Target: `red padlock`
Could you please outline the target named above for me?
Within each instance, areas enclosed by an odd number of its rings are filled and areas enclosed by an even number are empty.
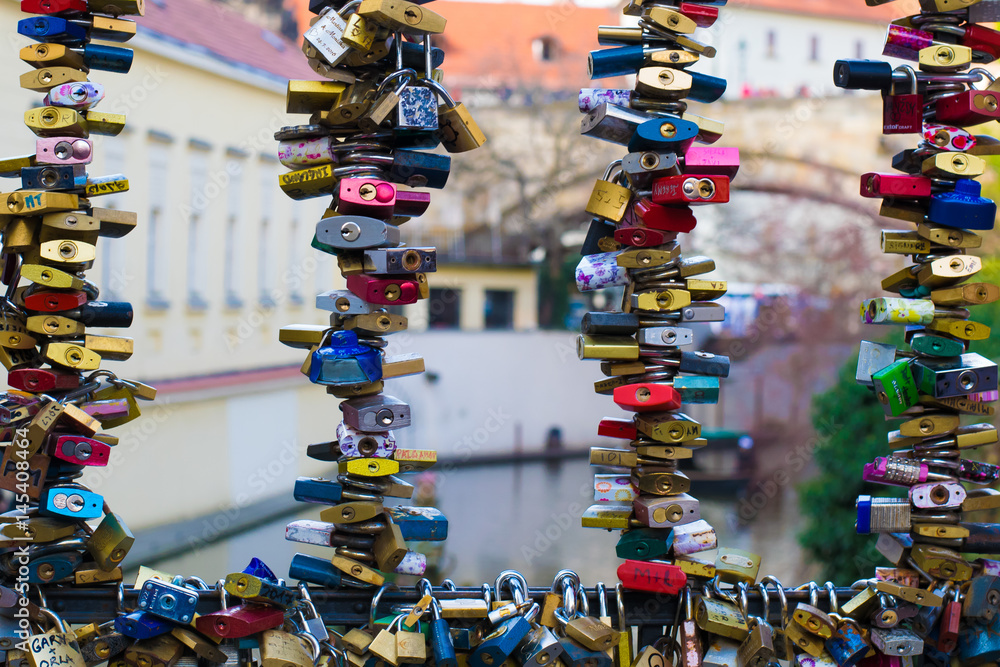
[[[75,373],[63,373],[47,369],[24,368],[12,370],[8,373],[8,384],[13,388],[34,393],[40,393],[61,390],[70,390],[78,388],[81,383],[81,377]]]
[[[636,439],[638,435],[637,429],[635,423],[630,419],[622,419],[606,417],[600,421],[598,429],[598,435],[602,436],[632,440]]]
[[[647,199],[640,199],[634,206],[634,211],[646,227],[653,229],[671,232],[688,233],[695,228],[697,221],[691,209],[686,206],[676,206],[668,207],[653,203]]]
[[[888,94],[883,93],[883,134],[897,134],[918,133],[922,132],[923,116],[923,97],[918,91],[918,83],[916,74],[910,66],[901,68],[906,72],[911,84],[910,92],[905,94],[896,94],[894,86]]]
[[[671,411],[681,409],[681,396],[672,385],[652,383],[636,383],[615,388],[613,394],[613,401],[623,409],[633,412]]]
[[[419,297],[419,288],[416,280],[393,278],[378,278],[362,274],[346,276],[347,287],[351,292],[370,303],[381,305],[403,305],[415,303]]]
[[[932,179],[923,176],[888,174],[869,172],[861,176],[860,186],[860,193],[862,197],[873,198],[894,197],[910,199],[923,198],[929,198],[932,194]]]
[[[938,650],[946,653],[950,653],[957,648],[962,614],[962,603],[955,600],[946,603],[942,612],[940,619],[939,629]]]
[[[225,638],[243,638],[270,629],[280,627],[284,622],[284,613],[281,608],[262,605],[245,604],[202,615],[195,620],[195,627],[201,632],[209,636],[213,635]]]
[[[628,589],[676,595],[686,586],[687,576],[681,568],[671,564],[633,560],[627,560],[616,569],[618,576],[624,587]]]
[[[39,312],[56,312],[70,310],[81,307],[87,303],[88,299],[87,294],[82,291],[67,291],[63,292],[57,291],[43,290],[31,294],[24,297],[24,304],[26,309]]]
[[[673,240],[676,233],[656,230],[635,226],[637,227],[625,227],[617,229],[614,233],[614,239],[621,244],[636,247],[651,247],[665,244]]]
[[[725,203],[729,201],[730,191],[730,180],[724,176],[705,176],[699,177],[688,175],[663,177],[654,181],[652,191],[652,203],[670,206],[675,205],[699,205]]]
[[[99,467],[106,466],[109,460],[111,447],[107,444],[94,439],[75,435],[54,435],[49,437],[47,454],[56,458],[79,465]]]
[[[979,51],[989,54],[993,60],[1000,58],[1000,32],[992,29],[980,24],[970,23],[965,26],[965,33],[960,42],[963,46],[970,47],[973,51]]]
[[[88,3],[84,0],[21,0],[21,11],[30,14],[43,14],[48,15],[66,13],[84,13],[88,11]]]
[[[951,124],[961,126],[976,125],[1000,118],[1000,99],[996,93],[990,91],[976,90],[968,90],[957,94],[944,97],[938,100],[936,106],[936,120],[940,123]]]
[[[697,26],[705,28],[711,27],[716,21],[719,15],[719,11],[717,7],[689,2],[681,2],[677,8],[679,12],[691,19],[695,22]]]

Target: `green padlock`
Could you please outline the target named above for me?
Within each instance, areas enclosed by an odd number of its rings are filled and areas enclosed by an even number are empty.
[[[904,359],[895,362],[876,372],[872,376],[876,396],[881,404],[887,415],[898,416],[918,403],[919,396],[916,382],[911,369],[909,360]]]

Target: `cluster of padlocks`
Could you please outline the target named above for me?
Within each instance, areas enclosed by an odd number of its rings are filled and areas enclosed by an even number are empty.
[[[896,296],[867,299],[860,307],[865,324],[905,324],[905,348],[871,341],[862,342],[856,380],[871,387],[889,420],[900,420],[898,429],[888,434],[887,452],[863,468],[866,482],[906,488],[906,497],[859,496],[857,503],[857,531],[878,534],[877,548],[895,567],[877,569],[875,586],[867,589],[858,607],[872,614],[873,638],[886,635],[883,629],[909,617],[907,635],[896,647],[897,656],[922,656],[925,665],[947,665],[956,658],[964,665],[979,665],[1000,660],[1000,562],[975,556],[1000,553],[995,524],[967,522],[967,514],[1000,508],[1000,493],[988,487],[1000,479],[1000,466],[965,458],[977,448],[998,443],[997,429],[992,423],[975,423],[994,416],[998,391],[996,363],[969,350],[970,343],[990,337],[990,327],[969,319],[971,307],[997,301],[1000,289],[992,283],[971,282],[983,267],[977,252],[984,240],[977,232],[993,230],[997,209],[976,180],[987,169],[983,156],[1000,155],[1000,141],[966,129],[1000,118],[998,86],[989,72],[975,65],[993,63],[1000,55],[1000,32],[981,23],[1000,20],[1000,3],[921,0],[921,14],[902,18],[890,24],[884,54],[917,63],[918,69],[876,61],[838,61],[833,76],[838,87],[882,90],[884,101],[883,133],[919,135],[919,146],[895,154],[892,164],[897,173],[871,173],[861,176],[861,196],[882,198],[881,215],[916,225],[916,229],[887,229],[882,232],[882,252],[910,256],[912,263],[882,281],[882,288]],[[877,591],[896,595],[898,608],[880,613]]]
[[[287,127],[278,132],[280,162],[293,171],[279,176],[282,190],[296,200],[333,195],[331,203],[316,227],[312,247],[335,256],[348,288],[317,295],[317,307],[331,312],[329,325],[283,327],[280,336],[284,344],[310,350],[301,372],[339,399],[343,420],[336,428],[336,440],[308,447],[308,456],[337,465],[337,479],[299,478],[293,492],[299,502],[326,504],[319,521],[299,520],[287,525],[286,539],[335,549],[332,560],[296,553],[289,572],[293,578],[326,586],[376,587],[385,583],[384,573],[423,575],[427,566],[426,556],[407,547],[406,541],[445,540],[448,520],[434,507],[384,506],[384,498],[411,498],[415,487],[394,475],[424,470],[436,462],[436,451],[398,448],[393,432],[411,424],[410,406],[383,392],[385,380],[424,372],[424,361],[418,354],[386,355],[387,335],[407,329],[407,317],[389,310],[430,296],[427,274],[436,270],[436,248],[406,246],[400,242],[400,225],[427,210],[431,194],[410,188],[443,188],[450,172],[451,157],[429,151],[441,145],[451,153],[477,149],[486,140],[462,104],[454,102],[440,82],[444,51],[431,45],[431,36],[444,32],[445,18],[418,4],[395,0],[350,1],[339,9],[328,2],[314,2],[311,7],[318,15],[306,33],[303,49],[311,66],[325,80],[288,82],[287,112],[309,114],[308,124]]]
[[[129,303],[100,301],[98,287],[84,276],[95,260],[98,239],[123,237],[138,224],[135,213],[98,207],[92,199],[129,189],[125,175],[93,176],[87,172],[94,155],[91,135],[117,136],[124,128],[125,117],[96,109],[105,95],[104,85],[88,80],[91,70],[127,73],[132,65],[132,49],[93,42],[126,42],[136,34],[136,22],[121,15],[143,15],[143,0],[22,0],[21,11],[33,15],[17,22],[17,33],[37,42],[20,50],[20,59],[33,69],[20,77],[20,87],[42,94],[41,105],[24,112],[24,122],[37,137],[34,154],[0,160],[0,177],[20,180],[20,187],[3,188],[0,221],[3,230],[2,281],[6,288],[0,300],[0,360],[6,368],[9,389],[0,396],[0,441],[4,442],[0,476],[7,512],[0,514],[0,581],[9,585],[64,582],[79,584],[121,580],[120,564],[134,541],[122,518],[111,512],[103,498],[76,481],[87,466],[107,466],[118,437],[104,432],[138,417],[137,399],[153,400],[156,389],[100,368],[102,361],[128,360],[133,350],[132,338],[91,334],[93,327],[130,327],[133,309]]]
[[[591,78],[636,74],[635,90],[585,89],[580,92],[580,110],[586,114],[582,133],[625,146],[629,153],[613,163],[595,186],[586,210],[594,215],[576,274],[580,291],[621,287],[621,310],[586,313],[577,347],[581,359],[599,359],[606,379],[595,383],[597,393],[611,395],[617,406],[634,414],[628,418],[605,418],[599,423],[598,435],[629,441],[626,448],[591,448],[591,464],[613,471],[594,475],[595,503],[583,516],[583,526],[624,530],[615,551],[625,561],[617,572],[626,588],[677,595],[691,576],[706,581],[718,575],[724,581],[754,580],[759,561],[737,551],[721,550],[716,565],[695,555],[718,547],[714,528],[700,516],[699,500],[689,495],[690,480],[678,467],[706,443],[699,423],[681,412],[683,404],[717,403],[721,378],[728,376],[730,363],[727,357],[681,349],[694,343],[694,331],[685,324],[723,321],[725,307],[712,301],[727,292],[727,282],[699,277],[716,269],[710,257],[684,257],[677,236],[695,229],[694,206],[728,202],[730,181],[739,169],[738,149],[713,146],[722,136],[722,123],[688,113],[685,98],[711,104],[725,92],[726,81],[688,69],[716,52],[689,37],[699,27],[712,27],[720,13],[712,3],[629,3],[624,14],[638,17],[638,27],[600,26],[599,43],[618,46],[590,53]]]

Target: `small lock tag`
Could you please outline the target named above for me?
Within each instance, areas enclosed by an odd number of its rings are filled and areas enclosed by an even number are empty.
[[[429,130],[437,130],[439,126],[436,94],[432,89],[420,86],[409,86],[402,90],[397,106],[397,114],[396,129]]]
[[[883,134],[896,134],[921,133],[923,128],[923,96],[918,93],[918,85],[916,75],[912,68],[905,66],[900,68],[906,72],[911,84],[910,93],[906,94],[895,94],[895,86],[889,95],[883,95]]]

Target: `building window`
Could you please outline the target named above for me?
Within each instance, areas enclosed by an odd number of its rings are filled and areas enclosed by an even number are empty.
[[[165,298],[168,291],[168,261],[170,250],[169,222],[167,218],[168,204],[167,198],[170,191],[168,167],[169,163],[168,146],[162,143],[154,142],[149,145],[150,175],[149,183],[154,184],[150,191],[149,201],[150,205],[146,255],[147,305],[153,308],[162,309],[169,307],[169,301]]]
[[[814,62],[820,60],[819,49],[819,36],[813,35],[810,40],[810,60]]]
[[[290,302],[297,306],[302,305],[304,301],[302,290],[304,286],[301,279],[303,272],[303,262],[300,249],[306,245],[300,241],[300,221],[294,214],[289,224],[289,232],[287,236],[290,241],[289,246],[289,264],[286,282],[290,290]]]
[[[558,45],[555,37],[546,36],[535,38],[532,42],[532,52],[535,60],[543,62],[548,62],[556,60],[558,53]]]
[[[258,238],[258,256],[257,261],[259,285],[259,302],[264,307],[270,308],[276,305],[274,290],[275,259],[273,233],[274,182],[276,181],[276,170],[270,162],[261,162],[259,167],[260,177],[260,224]]]
[[[514,323],[514,307],[515,293],[511,290],[485,290],[485,329],[513,329]]]
[[[864,42],[861,40],[857,40],[855,43],[855,59],[863,59],[864,55]]]
[[[431,288],[428,301],[428,327],[434,329],[458,328],[460,324],[461,289],[439,288]]]
[[[209,204],[205,187],[208,182],[208,153],[192,142],[191,162],[190,166],[191,196],[190,205],[187,213],[188,221],[187,270],[187,305],[193,309],[204,310],[208,305],[205,299],[206,277],[205,243],[202,237],[204,230],[203,219]]]
[[[227,207],[224,243],[224,267],[223,286],[226,306],[230,308],[240,308],[243,304],[241,288],[242,282],[241,259],[242,255],[240,251],[243,240],[241,236],[242,191],[244,162],[237,159],[229,159],[226,170],[230,180],[227,190]]]
[[[773,59],[777,57],[777,38],[776,31],[770,30],[767,34],[767,49],[766,58]]]

